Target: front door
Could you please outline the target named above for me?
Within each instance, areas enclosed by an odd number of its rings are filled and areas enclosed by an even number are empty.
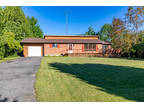
[[[105,54],[106,53],[107,45],[103,45],[103,54]]]
[[[73,45],[71,44],[69,44],[69,48],[68,53],[72,53],[73,52],[72,49]]]

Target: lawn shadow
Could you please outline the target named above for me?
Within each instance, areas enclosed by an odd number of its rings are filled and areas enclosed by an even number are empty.
[[[2,98],[2,95],[0,95],[0,102],[10,102],[9,99],[10,98],[4,97],[6,98]],[[18,102],[18,100],[17,99],[13,99],[12,103],[13,102]]]
[[[51,63],[47,65],[49,65],[54,68],[60,71],[61,72],[73,75],[73,76],[78,78],[85,82],[102,88],[103,89],[99,89],[99,90],[112,94],[119,96],[132,101],[136,101],[143,102],[144,100],[144,69],[125,66],[118,66],[103,64],[74,64],[56,63]]]

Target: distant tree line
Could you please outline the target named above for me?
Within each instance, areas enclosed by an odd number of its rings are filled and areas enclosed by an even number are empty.
[[[116,49],[120,50],[121,53],[120,54],[121,56],[130,57],[135,57],[144,58],[144,6],[130,6],[125,14],[124,19],[116,18],[113,19],[111,24],[104,24],[98,33],[95,32],[93,28],[89,27],[88,32],[85,33],[85,35],[99,35],[99,38],[102,40],[112,42],[112,46],[115,50]]]
[[[43,33],[38,24],[38,20],[33,17],[26,17],[21,7],[13,6],[7,6],[3,8],[1,6],[0,9],[0,59],[4,59],[2,58],[13,55],[16,55],[22,51],[22,47],[20,43],[20,41],[24,39],[25,38],[29,37],[33,37],[41,38],[43,37]]]

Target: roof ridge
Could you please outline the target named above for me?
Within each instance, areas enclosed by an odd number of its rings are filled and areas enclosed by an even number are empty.
[[[92,37],[90,36],[94,37],[95,36],[95,37],[99,35],[43,35],[45,36],[43,37],[48,36],[63,36],[67,37],[72,36],[87,36]]]
[[[99,39],[50,39],[36,38],[27,38],[23,40],[22,39],[21,43],[95,43],[99,44],[97,43],[102,44],[109,44],[111,43],[107,43]]]

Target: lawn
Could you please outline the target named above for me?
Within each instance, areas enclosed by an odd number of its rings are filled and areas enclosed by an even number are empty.
[[[114,58],[110,58],[78,57],[43,57],[39,70],[36,75],[35,90],[36,88],[36,97],[37,101],[52,101],[57,102],[62,101],[60,102],[71,101],[78,102],[80,101],[105,102],[124,101],[122,102],[131,101],[144,101],[144,60],[138,60]]]
[[[9,56],[5,58],[1,60],[0,59],[0,63],[3,62],[15,59],[19,58],[19,56]]]

